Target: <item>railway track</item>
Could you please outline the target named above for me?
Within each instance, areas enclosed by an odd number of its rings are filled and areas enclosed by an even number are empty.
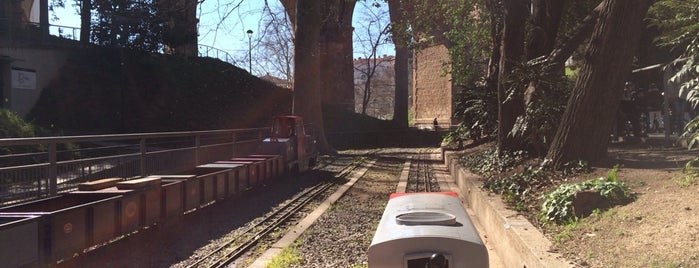
[[[410,172],[406,189],[407,192],[436,192],[440,191],[440,187],[437,181],[428,149],[420,149],[414,157],[412,158]]]
[[[331,182],[324,182],[305,190],[274,211],[266,215],[257,223],[244,230],[237,236],[229,240],[204,256],[191,263],[186,267],[224,267],[237,260],[270,234],[275,231],[283,224],[291,219],[307,206],[306,205],[322,194],[328,191],[335,183]],[[345,177],[358,167],[364,161],[353,161],[334,176],[335,180]],[[377,152],[371,152],[366,155],[372,154]]]

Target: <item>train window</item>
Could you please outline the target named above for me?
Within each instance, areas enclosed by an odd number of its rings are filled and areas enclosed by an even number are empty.
[[[295,125],[294,124],[294,120],[289,118],[286,124],[288,129],[287,135],[290,137],[294,135],[294,129]]]
[[[282,128],[281,124],[281,120],[274,120],[272,127],[272,133],[273,137],[279,137],[281,133],[280,133]]]
[[[451,259],[451,255],[446,255],[439,253],[419,253],[415,254],[410,254],[405,257],[405,268],[450,268],[449,264]]]

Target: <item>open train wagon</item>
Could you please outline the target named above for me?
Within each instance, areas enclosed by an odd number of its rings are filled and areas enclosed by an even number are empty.
[[[106,244],[121,236],[161,222],[177,220],[184,214],[194,212],[220,200],[236,197],[251,189],[272,183],[288,171],[306,171],[314,164],[317,156],[314,139],[306,131],[301,116],[278,116],[273,119],[271,137],[263,140],[259,150],[253,154],[234,157],[200,165],[176,174],[162,174],[130,179],[114,178],[103,178],[81,184],[78,190],[58,196],[0,208],[0,259],[3,267],[37,267],[46,266],[70,258],[92,247]]]

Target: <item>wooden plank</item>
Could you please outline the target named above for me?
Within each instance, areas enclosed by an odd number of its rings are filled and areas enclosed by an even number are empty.
[[[83,191],[94,191],[116,186],[118,182],[122,181],[122,179],[120,178],[106,178],[104,179],[100,179],[98,180],[81,183],[78,186],[78,190]]]
[[[140,189],[152,187],[161,185],[161,178],[159,177],[147,177],[145,178],[136,179],[132,180],[124,181],[117,183],[116,187],[121,190],[128,189]]]

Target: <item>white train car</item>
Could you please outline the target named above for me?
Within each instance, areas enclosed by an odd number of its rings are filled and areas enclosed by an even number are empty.
[[[460,200],[453,191],[439,193],[422,193],[392,194],[368,251],[368,264],[370,268],[435,268],[472,267],[488,267],[488,253]]]

